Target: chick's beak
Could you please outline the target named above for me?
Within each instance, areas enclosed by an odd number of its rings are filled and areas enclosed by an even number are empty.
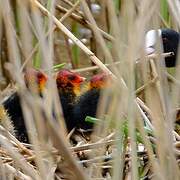
[[[46,78],[45,78],[41,80],[39,86],[40,91],[42,92],[45,88],[47,80]]]
[[[79,84],[80,84],[86,80],[86,78],[78,74],[76,74],[76,76],[75,80],[73,80],[74,83]]]
[[[80,76],[79,79],[80,83],[85,81],[87,79],[84,77]]]
[[[80,96],[80,89],[81,83],[85,81],[86,79],[86,78],[79,75],[78,74],[78,78],[77,78],[75,83],[74,81],[74,89],[73,89],[75,94],[78,96],[79,94]]]

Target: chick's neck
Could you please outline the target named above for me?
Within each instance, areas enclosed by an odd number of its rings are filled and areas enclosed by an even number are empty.
[[[65,84],[62,84],[62,85],[58,87],[58,90],[61,95],[66,96],[70,98],[74,98],[79,95],[80,91],[80,86],[78,84],[74,84],[69,83]]]

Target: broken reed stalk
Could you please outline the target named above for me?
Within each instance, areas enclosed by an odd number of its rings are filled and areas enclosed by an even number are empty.
[[[102,148],[104,146],[116,144],[118,140],[110,140],[103,142],[99,142],[95,143],[87,144],[81,146],[75,147],[71,147],[71,151],[72,150],[75,152],[86,150],[91,149]]]
[[[99,66],[92,66],[94,67],[89,67],[74,69],[71,71],[80,73],[82,72],[91,71],[100,69]],[[152,59],[157,59],[157,57],[159,57],[159,54],[153,54],[145,56],[145,59],[149,60]],[[105,66],[110,67],[108,66],[112,67],[110,66],[121,65],[119,66],[123,65],[123,62],[119,61],[116,62],[108,64],[105,64]],[[164,53],[160,54],[161,57],[163,58],[172,56],[172,55],[171,51],[170,53]],[[136,60],[136,64],[137,66],[140,62],[139,60]]]

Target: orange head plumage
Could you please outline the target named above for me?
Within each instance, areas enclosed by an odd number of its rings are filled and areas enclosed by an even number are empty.
[[[36,87],[34,86],[38,87],[39,92],[42,92],[45,87],[47,81],[47,77],[44,73],[39,70],[37,70],[32,68],[28,68],[30,69],[26,69],[24,76],[25,82],[27,87]]]
[[[90,80],[89,85],[89,89],[100,89],[105,88],[107,87],[109,83],[109,79],[111,79],[108,77],[110,76],[105,73],[100,73],[98,74],[93,76]]]
[[[62,70],[61,70],[57,73],[56,78],[56,82],[58,90],[68,91],[72,91],[76,94],[79,93],[80,89],[80,84],[86,79],[78,74],[79,73],[71,72],[70,70],[64,69]]]

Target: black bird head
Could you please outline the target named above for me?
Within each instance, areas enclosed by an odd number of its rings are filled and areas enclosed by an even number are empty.
[[[175,54],[173,55],[165,58],[165,62],[167,67],[175,67],[176,63],[177,54],[178,50],[179,40],[179,35],[180,37],[179,33],[173,30],[169,29],[163,29],[162,32],[162,36],[161,34],[163,44],[164,52],[172,52]]]
[[[157,34],[157,35],[161,37],[163,46],[164,53],[173,52],[173,55],[165,58],[165,63],[166,67],[175,67],[176,65],[177,54],[178,50],[180,35],[179,33],[171,29],[158,29]],[[155,49],[156,41],[157,43],[156,36],[156,32],[155,30],[151,30],[147,32],[146,37],[146,50],[148,54],[154,53]]]

